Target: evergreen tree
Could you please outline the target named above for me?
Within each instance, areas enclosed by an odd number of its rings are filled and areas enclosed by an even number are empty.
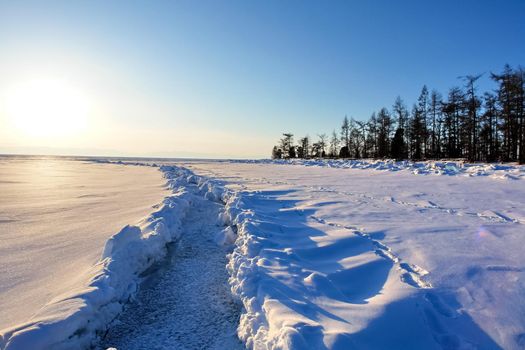
[[[497,97],[502,123],[500,127],[502,131],[502,160],[505,161],[517,160],[518,149],[519,129],[519,125],[516,117],[518,113],[516,99],[516,86],[515,75],[512,69],[509,65],[505,65],[503,72],[499,75],[495,74],[491,74],[492,79],[498,83]]]
[[[429,156],[433,158],[437,158],[441,157],[441,129],[443,120],[442,117],[442,97],[440,93],[434,90],[432,90],[430,97],[429,115],[430,127],[430,152]]]
[[[326,134],[318,134],[318,137],[319,139],[317,143],[318,147],[318,156],[322,158],[326,157],[327,136]]]
[[[377,121],[375,111],[371,116],[367,123],[367,129],[366,148],[368,151],[368,157],[370,157],[374,158],[378,157],[377,152]]]
[[[283,133],[283,137],[280,141],[280,142],[282,153],[283,158],[291,158],[292,154],[292,152],[291,150],[293,146],[293,134],[289,133]],[[293,155],[295,155],[294,151]]]
[[[398,95],[392,108],[394,118],[397,125],[396,133],[394,137],[398,136],[397,137],[403,140],[396,140],[396,147],[402,147],[402,149],[396,149],[396,155],[394,155],[394,150],[392,150],[392,157],[399,159],[408,157],[407,142],[406,144],[407,136],[405,132],[407,127],[409,119],[409,114],[407,108],[402,99]],[[394,147],[394,142],[391,146]]]
[[[415,104],[412,109],[412,115],[410,121],[409,139],[410,141],[410,155],[413,160],[421,160],[423,156],[423,145],[424,141],[423,139],[424,131],[423,133],[424,125],[423,118],[420,110]]]
[[[349,150],[348,150],[347,146],[344,146],[340,148],[339,153],[339,158],[349,158],[350,156]]]
[[[342,157],[346,158],[350,156],[349,154],[350,144],[350,125],[347,116],[345,116],[341,127],[341,140],[343,147],[347,147],[345,148],[348,154],[344,154]]]
[[[420,95],[418,99],[418,106],[417,104],[420,127],[418,138],[421,143],[421,151],[422,157],[427,157],[427,153],[429,152],[428,133],[427,127],[428,123],[427,116],[428,118],[429,96],[428,89],[425,84],[421,91]]]
[[[390,156],[390,136],[392,128],[392,120],[390,114],[386,108],[382,108],[377,115],[377,150],[377,157],[382,158]]]
[[[392,158],[399,160],[408,158],[407,157],[406,146],[404,138],[404,130],[402,127],[398,127],[392,140],[391,151]]]
[[[482,116],[482,135],[480,135],[483,147],[483,155],[482,160],[492,162],[498,160],[499,156],[499,136],[498,132],[499,126],[498,120],[497,101],[496,97],[491,93],[485,93],[484,98],[484,106],[485,110]]]
[[[361,151],[362,138],[358,122],[351,118],[350,125],[350,143],[351,149],[349,149],[350,156],[356,158],[360,158],[361,156]]]
[[[301,158],[305,158],[305,159],[310,157],[310,140],[308,135],[299,140],[300,145],[297,147],[301,149],[301,153],[298,152],[298,157]]]
[[[288,158],[296,158],[296,147],[292,145],[289,150]]]
[[[280,149],[276,146],[274,146],[272,152],[272,159],[281,159],[282,157],[282,150]]]
[[[467,111],[463,129],[463,133],[465,136],[465,142],[464,147],[467,156],[470,161],[479,160],[478,150],[477,152],[478,111],[481,103],[476,94],[475,82],[482,76],[480,75],[473,76],[469,75],[462,78],[466,81],[465,107]]]

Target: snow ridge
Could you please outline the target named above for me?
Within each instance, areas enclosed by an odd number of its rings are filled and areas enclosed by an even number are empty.
[[[322,167],[340,168],[349,169],[368,169],[382,171],[409,171],[414,174],[421,175],[473,176],[487,176],[494,179],[505,180],[517,180],[525,178],[525,166],[510,164],[467,163],[463,161],[418,161],[420,162],[407,161],[364,159],[298,159],[278,160],[262,159],[260,160],[231,160],[231,162],[238,163],[284,164]]]
[[[228,240],[214,241],[214,235],[223,233],[217,222],[222,205],[205,199],[201,196],[196,196],[183,222],[182,233],[176,244],[170,245],[168,257],[146,273],[135,300],[127,305],[119,316],[109,327],[97,349],[115,348],[128,350],[151,349],[217,349],[239,350],[245,348],[236,336],[241,307],[231,293],[228,282],[228,273],[225,268],[227,261],[226,253],[230,250],[232,242]],[[196,185],[188,185],[188,191],[195,189]]]
[[[99,332],[104,331],[106,326],[122,309],[123,304],[135,295],[140,279],[139,275],[154,263],[166,255],[166,245],[179,237],[180,233],[181,220],[185,215],[193,196],[174,181],[169,180],[169,185],[174,195],[166,198],[158,210],[142,221],[139,226],[126,226],[107,241],[101,259],[90,271],[90,284],[79,290],[71,291],[54,299],[40,310],[31,320],[26,323],[0,332],[0,349],[10,350],[23,349],[59,349],[86,348],[93,345],[94,340]]]

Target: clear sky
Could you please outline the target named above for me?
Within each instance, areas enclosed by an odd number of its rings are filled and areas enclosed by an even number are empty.
[[[409,104],[416,100],[423,83],[445,94],[450,86],[461,85],[458,75],[486,73],[480,84],[480,90],[494,88],[488,76],[491,71],[500,72],[504,64],[525,65],[525,1],[452,0],[448,1],[282,1],[48,1],[0,0],[0,153],[35,153],[194,157],[267,157],[282,131],[290,131],[300,136],[337,130],[344,115],[364,120],[382,106],[390,107],[398,94]]]

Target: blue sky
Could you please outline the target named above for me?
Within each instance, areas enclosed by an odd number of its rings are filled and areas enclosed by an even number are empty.
[[[92,106],[90,127],[79,135],[48,138],[43,135],[30,137],[5,131],[0,140],[0,152],[24,152],[89,153],[150,156],[265,157],[284,130],[297,135],[327,133],[338,127],[345,114],[363,120],[382,106],[390,107],[398,94],[409,104],[416,100],[423,83],[446,94],[448,87],[461,84],[460,75],[486,73],[480,84],[480,90],[494,88],[488,77],[490,71],[500,71],[506,62],[514,66],[525,63],[525,1],[468,1],[192,1],[2,1],[0,7],[0,91],[6,92],[17,82],[43,76],[65,80],[89,97]],[[7,124],[9,117],[4,114],[0,117]]]

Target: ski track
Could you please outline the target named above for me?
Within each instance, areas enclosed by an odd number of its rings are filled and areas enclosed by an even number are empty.
[[[196,196],[182,227],[182,236],[172,249],[168,257],[143,283],[135,299],[128,305],[102,340],[99,349],[105,349],[109,347],[126,350],[139,349],[244,349],[236,334],[241,308],[231,294],[228,284],[228,276],[225,266],[227,262],[226,249],[216,244],[213,237],[221,228],[217,226],[217,218],[221,205]]]

